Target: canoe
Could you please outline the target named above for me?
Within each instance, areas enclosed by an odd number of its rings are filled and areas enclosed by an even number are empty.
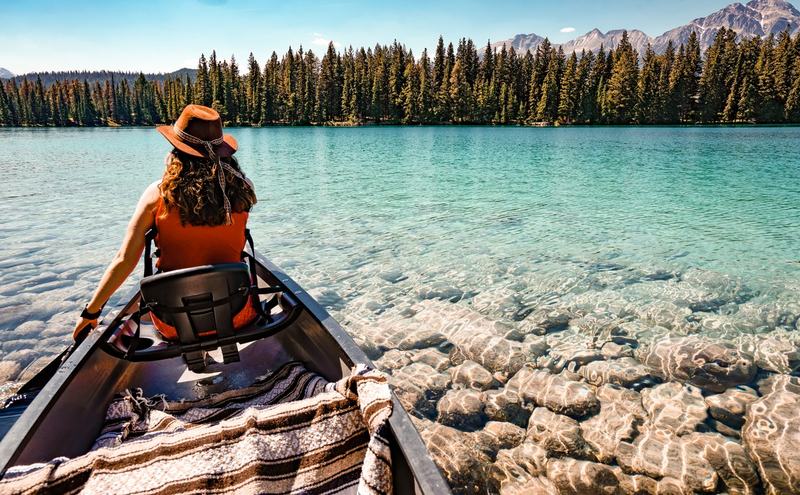
[[[179,349],[166,349],[160,344],[142,352],[143,359],[131,361],[113,344],[138,308],[141,294],[138,288],[128,291],[106,313],[95,330],[77,347],[58,357],[21,391],[40,389],[29,404],[20,403],[9,420],[14,422],[0,442],[0,473],[11,467],[45,462],[60,456],[72,458],[86,453],[100,433],[107,407],[115,394],[125,389],[142,388],[145,396],[164,394],[170,399],[198,397],[231,389],[247,387],[258,377],[290,361],[300,361],[309,370],[332,382],[349,375],[357,364],[375,367],[348,334],[316,301],[282,270],[256,252],[254,257],[257,275],[264,285],[281,288],[280,299],[281,317],[271,324],[261,320],[256,326],[275,327],[265,332],[253,332],[253,343],[239,346],[239,362],[213,364],[214,379],[197,380],[208,375],[190,373]],[[405,410],[392,393],[393,409],[388,422],[394,489],[397,494],[450,494],[450,489]],[[109,300],[116,301],[119,293]]]

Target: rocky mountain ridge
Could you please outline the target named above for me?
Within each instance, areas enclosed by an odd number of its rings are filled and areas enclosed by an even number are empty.
[[[686,43],[692,32],[697,32],[702,51],[710,46],[716,34],[722,27],[736,31],[739,38],[758,36],[765,37],[771,34],[777,34],[790,26],[792,35],[796,35],[800,30],[800,12],[791,4],[784,0],[752,0],[746,4],[734,3],[707,16],[695,19],[685,25],[674,28],[654,38],[639,30],[633,29],[627,30],[630,43],[641,56],[649,43],[657,53],[663,53],[671,40],[676,47]],[[625,29],[612,30],[605,33],[596,28],[587,33],[563,44],[552,44],[556,47],[561,46],[565,53],[588,51],[597,51],[602,43],[605,50],[617,47]],[[519,34],[511,38],[491,44],[492,48],[499,49],[505,44],[507,48],[513,46],[516,52],[535,51],[541,44],[545,38],[536,34]],[[485,48],[478,52],[483,54]]]

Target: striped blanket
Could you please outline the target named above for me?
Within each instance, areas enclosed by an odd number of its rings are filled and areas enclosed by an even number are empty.
[[[74,459],[58,458],[46,463],[9,469],[0,482],[0,493],[32,493],[173,494],[177,493],[308,494],[390,494],[392,490],[391,457],[385,435],[392,404],[386,378],[374,370],[358,367],[352,375],[332,384],[303,368],[300,363],[290,363],[246,389],[235,390],[197,401],[168,402],[160,397],[145,399],[140,390],[118,395],[109,407],[102,433],[89,453]]]

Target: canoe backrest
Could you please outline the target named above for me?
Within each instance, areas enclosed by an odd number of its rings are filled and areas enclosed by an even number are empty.
[[[167,272],[143,278],[140,284],[142,303],[141,307],[149,310],[162,322],[175,328],[182,349],[182,353],[190,369],[202,369],[203,363],[202,351],[192,347],[204,341],[230,338],[234,337],[233,317],[243,310],[248,301],[248,291],[251,285],[251,279],[248,267],[245,263],[231,263],[227,264],[210,265]],[[235,344],[221,346],[227,362],[239,361]]]

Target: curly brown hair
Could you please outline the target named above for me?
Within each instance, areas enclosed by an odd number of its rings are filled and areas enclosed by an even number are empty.
[[[182,225],[189,224],[195,226],[218,226],[226,223],[226,219],[223,196],[215,172],[215,163],[211,159],[192,156],[177,149],[173,149],[166,159],[166,168],[159,188],[166,207],[165,217],[173,207],[178,208]],[[254,192],[246,182],[225,171],[226,193],[230,202],[232,212],[239,213],[250,210],[257,200]],[[221,159],[244,176],[234,157]]]

